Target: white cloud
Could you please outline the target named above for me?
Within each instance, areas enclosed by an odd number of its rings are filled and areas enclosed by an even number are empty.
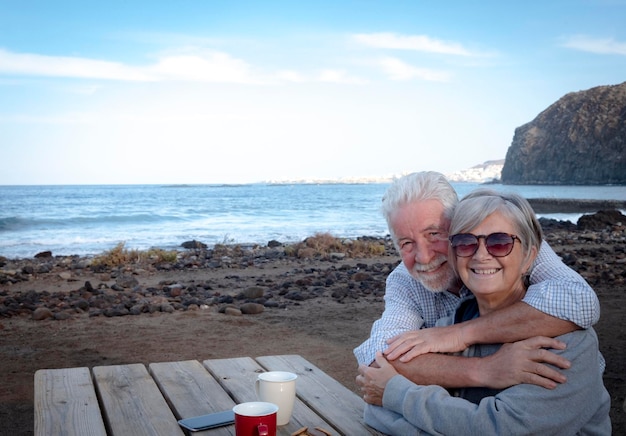
[[[220,52],[212,51],[207,52],[202,55],[193,54],[168,56],[159,60],[157,64],[148,68],[153,75],[162,79],[181,80],[228,83],[256,84],[262,82],[252,72],[251,67],[244,61],[234,58],[228,54]]]
[[[562,45],[568,48],[598,54],[611,54],[626,55],[626,42],[620,42],[610,38],[600,39],[602,38],[595,38],[583,35],[576,35],[565,39]]]
[[[163,56],[155,64],[146,66],[130,66],[115,62],[76,57],[59,57],[34,54],[14,53],[0,49],[0,73],[26,75],[100,79],[126,81],[155,81],[178,80],[210,82],[256,84],[261,82],[246,62],[221,52],[213,51],[191,54]]]
[[[378,60],[377,64],[391,80],[396,80],[400,81],[405,80],[419,79],[428,81],[445,82],[450,81],[450,74],[444,71],[415,67],[399,59],[391,57],[386,57]]]
[[[417,51],[464,56],[472,56],[471,52],[464,48],[461,44],[439,40],[423,35],[416,35],[406,36],[382,32],[384,33],[356,34],[351,37],[359,43],[372,47],[379,48]]]
[[[139,69],[114,62],[104,61],[74,57],[60,57],[32,54],[14,53],[0,49],[0,73],[79,78],[93,78],[132,81],[151,81],[156,80]]]
[[[267,84],[277,80],[298,83],[323,82],[330,83],[357,84],[368,83],[365,79],[354,76],[343,70],[331,69],[323,69],[316,72],[303,73],[292,70],[284,70],[271,74],[259,74],[247,62],[222,52],[205,50],[201,52],[196,51],[180,54],[170,54],[159,57],[155,63],[145,66],[131,66],[114,62],[75,57],[60,57],[32,54],[14,53],[0,49],[0,73],[24,75],[101,79],[125,81],[180,81],[247,84]],[[82,91],[94,91],[86,89]]]

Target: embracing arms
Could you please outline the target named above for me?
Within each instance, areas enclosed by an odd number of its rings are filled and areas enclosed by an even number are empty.
[[[524,302],[519,302],[507,309],[454,326],[442,328],[422,328],[435,326],[435,319],[451,315],[459,299],[452,301],[448,295],[437,295],[421,287],[400,267],[390,275],[387,285],[385,314],[374,324],[370,338],[354,351],[360,364],[372,364],[376,351],[386,351],[386,355],[399,372],[418,384],[438,384],[445,387],[460,387],[483,386],[497,388],[523,383],[533,383],[550,389],[566,380],[559,372],[543,363],[549,363],[560,368],[567,368],[569,364],[565,359],[544,349],[549,348],[561,349],[563,345],[554,340],[550,344],[540,341],[526,341],[507,345],[490,358],[471,359],[432,353],[461,351],[472,343],[509,343],[536,336],[556,336],[580,327],[586,328],[597,321],[599,314],[599,305],[596,295],[583,278],[565,265],[561,261],[548,245],[544,243],[531,273],[531,284]],[[428,305],[436,308],[438,313],[433,319]],[[400,325],[395,318],[412,320]]]
[[[556,339],[536,336],[525,340],[503,345],[498,352],[486,357],[467,357],[433,353],[423,354],[408,362],[390,361],[396,371],[416,384],[429,385],[434,384],[447,388],[470,387],[486,387],[496,389],[502,389],[516,384],[527,383],[534,384],[551,390],[567,381],[565,376],[555,368],[566,369],[570,367],[570,362],[563,357],[547,349],[562,350],[566,345]],[[376,366],[375,362],[371,365]]]
[[[541,434],[552,433],[558,429],[559,434],[611,434],[609,417],[610,397],[603,385],[599,365],[598,341],[593,329],[568,334],[558,338],[567,343],[567,349],[555,351],[574,363],[567,371],[570,382],[553,390],[545,390],[529,384],[522,384],[482,398],[477,404],[451,395],[444,389],[438,386],[419,386],[396,374],[383,358],[377,359],[382,369],[360,366],[357,380],[367,402],[386,407],[367,406],[365,414],[366,422],[381,431],[392,434],[405,434],[414,433],[416,429],[429,434]]]

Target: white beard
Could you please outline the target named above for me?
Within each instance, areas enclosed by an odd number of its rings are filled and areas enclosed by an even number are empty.
[[[423,284],[426,288],[432,292],[444,292],[454,285],[457,279],[456,275],[450,266],[446,264],[443,269],[435,274],[427,273],[439,267],[444,263],[447,263],[447,257],[441,256],[427,265],[415,264],[413,268],[410,272],[412,276]]]

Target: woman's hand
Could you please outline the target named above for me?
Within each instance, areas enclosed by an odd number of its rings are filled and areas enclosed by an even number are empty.
[[[385,357],[390,360],[398,359],[405,363],[420,355],[428,353],[441,353],[462,351],[470,345],[464,342],[462,336],[462,329],[457,325],[443,327],[432,327],[403,333],[388,340],[389,347],[384,352]]]
[[[385,387],[388,381],[398,373],[388,361],[384,358],[380,352],[377,352],[375,361],[378,367],[360,365],[358,371],[359,373],[356,378],[356,382],[360,387],[364,401],[370,404],[381,406]]]

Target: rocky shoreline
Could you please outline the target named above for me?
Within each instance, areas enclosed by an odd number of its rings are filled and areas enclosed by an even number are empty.
[[[0,261],[0,317],[30,316],[35,320],[51,319],[64,320],[80,315],[112,317],[147,313],[202,310],[212,308],[230,315],[257,314],[271,308],[282,309],[314,298],[325,297],[338,301],[361,294],[382,297],[386,277],[398,261],[391,240],[382,238],[367,238],[370,242],[381,246],[381,253],[373,257],[358,259],[339,251],[322,254],[314,251],[310,253],[293,253],[293,247],[275,243],[262,247],[221,246],[219,250],[206,248],[199,244],[190,244],[198,247],[178,252],[175,262],[140,262],[112,268],[94,266],[93,259],[76,256],[41,256],[30,259]],[[246,271],[262,270],[270,265],[272,269],[281,268],[280,280],[262,283],[246,278]],[[38,283],[48,283],[55,282],[57,291],[38,289]],[[307,266],[314,260],[325,268]],[[198,278],[210,272],[210,278]]]

